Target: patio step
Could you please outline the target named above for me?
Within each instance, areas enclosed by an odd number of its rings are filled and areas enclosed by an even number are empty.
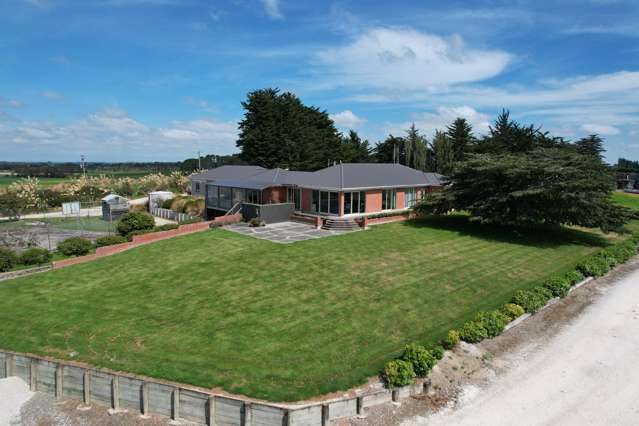
[[[335,230],[339,231],[341,230],[346,231],[359,229],[359,225],[352,219],[344,218],[327,218],[321,228],[327,230]]]

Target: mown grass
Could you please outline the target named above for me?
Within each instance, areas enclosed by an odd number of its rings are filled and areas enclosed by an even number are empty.
[[[569,270],[582,258],[608,243],[602,236],[570,229],[537,230],[521,232],[486,227],[468,223],[465,217],[450,217],[413,222],[379,225],[368,231],[281,246],[219,229],[155,243],[86,264],[0,283],[0,348],[70,358],[101,366],[207,387],[220,387],[232,392],[275,401],[296,400],[351,387],[378,373],[386,361],[396,356],[407,342],[435,343],[451,328],[460,326],[480,310],[493,309],[508,301],[516,289],[532,287],[548,276]]]
[[[639,210],[639,194],[626,193],[618,191],[614,191],[612,195],[613,199],[616,203],[634,210]]]

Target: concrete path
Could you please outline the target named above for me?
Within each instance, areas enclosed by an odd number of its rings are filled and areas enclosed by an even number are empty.
[[[268,240],[277,243],[286,244],[325,237],[333,235],[339,235],[353,231],[339,231],[316,229],[314,225],[289,221],[270,224],[262,227],[251,227],[246,223],[238,223],[227,226],[226,229],[235,232],[245,235],[251,236],[255,238]]]
[[[22,379],[15,377],[10,377],[5,379],[0,379],[0,426],[16,426],[21,424],[20,414],[20,410],[23,404],[27,402],[33,395],[28,386]]]
[[[639,350],[639,271],[635,271],[605,290],[605,294],[545,345],[536,350],[524,347],[511,356],[512,364],[504,375],[499,376],[486,387],[467,386],[463,391],[456,408],[444,410],[430,417],[416,417],[402,423],[402,426],[425,425],[576,425],[639,425],[639,369],[637,365]]]

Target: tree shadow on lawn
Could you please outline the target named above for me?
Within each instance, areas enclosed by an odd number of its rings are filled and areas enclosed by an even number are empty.
[[[469,216],[461,214],[453,214],[445,216],[430,216],[401,222],[406,226],[417,228],[427,228],[451,231],[461,236],[468,236],[481,239],[544,248],[551,248],[569,244],[593,247],[604,247],[612,243],[600,235],[563,226],[534,226],[524,227],[502,226],[491,224],[484,224],[470,220]]]

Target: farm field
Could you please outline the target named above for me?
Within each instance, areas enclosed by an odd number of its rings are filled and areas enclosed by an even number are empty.
[[[469,223],[463,216],[373,226],[369,231],[281,245],[218,229],[151,244],[89,263],[0,283],[1,348],[87,362],[94,365],[248,395],[274,401],[298,400],[359,385],[379,372],[386,361],[398,355],[404,344],[414,341],[434,345],[451,328],[460,326],[480,310],[493,309],[508,301],[516,289],[533,287],[549,276],[569,270],[581,259],[617,237],[566,229],[530,232],[508,232]]]
[[[639,194],[626,193],[618,191],[614,191],[612,196],[613,200],[617,203],[626,207],[630,208],[634,210],[639,210]]]
[[[111,177],[125,177],[138,178],[156,172],[151,170],[101,170],[93,171],[87,171],[87,176],[96,177],[102,176]],[[42,187],[46,188],[54,185],[71,181],[81,175],[72,176],[61,178],[57,178],[39,177],[38,179]],[[8,187],[10,185],[14,182],[21,180],[22,178],[12,175],[2,174],[4,175],[0,175],[0,188]]]

